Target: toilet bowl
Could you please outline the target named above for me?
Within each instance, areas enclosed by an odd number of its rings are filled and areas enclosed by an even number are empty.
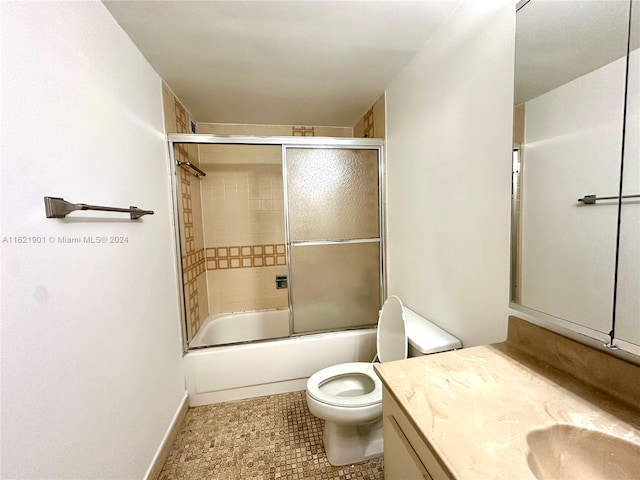
[[[323,441],[328,460],[333,465],[343,465],[357,463],[382,454],[382,384],[373,369],[373,362],[352,362],[327,367],[313,374],[307,381],[306,399],[310,412],[325,421]],[[405,307],[397,296],[391,296],[385,301],[379,316],[377,332],[377,359],[382,362],[406,359],[409,350],[415,355],[432,353],[461,348],[460,341]]]
[[[312,414],[320,418],[345,425],[355,425],[371,423],[382,414],[382,384],[373,370],[373,364],[366,362],[354,362],[336,365],[321,370],[310,377],[307,383],[307,403]]]

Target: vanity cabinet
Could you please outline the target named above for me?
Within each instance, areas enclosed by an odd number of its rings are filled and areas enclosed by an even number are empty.
[[[383,390],[383,423],[385,480],[448,480],[452,478],[446,473],[427,443],[418,433],[407,416],[402,410],[386,387]]]
[[[516,317],[510,317],[507,340],[503,343],[470,348],[373,365],[383,387],[384,468],[386,480],[475,480],[480,479],[513,480],[605,478],[629,478],[640,479],[640,383],[640,367],[601,351],[591,348]]]

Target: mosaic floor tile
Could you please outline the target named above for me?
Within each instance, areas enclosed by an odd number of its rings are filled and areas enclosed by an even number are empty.
[[[305,480],[310,479],[333,480],[383,480],[383,458],[378,457],[359,464],[337,467],[328,464],[322,443],[323,421],[313,416],[308,409],[303,391],[261,397],[194,408],[190,409],[160,475],[160,480],[245,479],[280,479]]]

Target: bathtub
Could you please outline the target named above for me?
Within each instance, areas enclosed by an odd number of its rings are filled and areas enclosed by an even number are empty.
[[[309,376],[323,368],[340,363],[360,361],[372,361],[376,353],[376,328],[363,329],[299,336],[289,338],[234,345],[216,346],[191,350],[184,356],[185,376],[190,406],[197,406],[279,393],[304,390]]]
[[[194,348],[268,339],[287,337],[289,333],[289,310],[284,308],[279,310],[270,310],[208,315],[203,324],[189,344],[189,348]]]

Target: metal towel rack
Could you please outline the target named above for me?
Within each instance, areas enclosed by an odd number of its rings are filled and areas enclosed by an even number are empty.
[[[594,194],[592,195],[586,195],[582,198],[578,198],[578,202],[581,202],[586,205],[592,204],[596,204],[596,201],[601,200],[616,200],[620,198],[619,196],[598,197]],[[632,195],[624,195],[621,197],[622,199],[635,198],[640,198],[640,194],[634,194]]]
[[[185,166],[195,171],[194,176],[199,177],[205,177],[206,173],[188,161],[186,162],[176,161],[176,165],[179,166]]]
[[[45,196],[44,199],[47,218],[65,218],[70,212],[81,210],[91,210],[130,213],[130,220],[136,220],[145,215],[153,215],[155,211],[149,210],[143,210],[133,206],[129,208],[122,208],[98,206],[83,204],[76,204],[65,201],[63,198]]]

